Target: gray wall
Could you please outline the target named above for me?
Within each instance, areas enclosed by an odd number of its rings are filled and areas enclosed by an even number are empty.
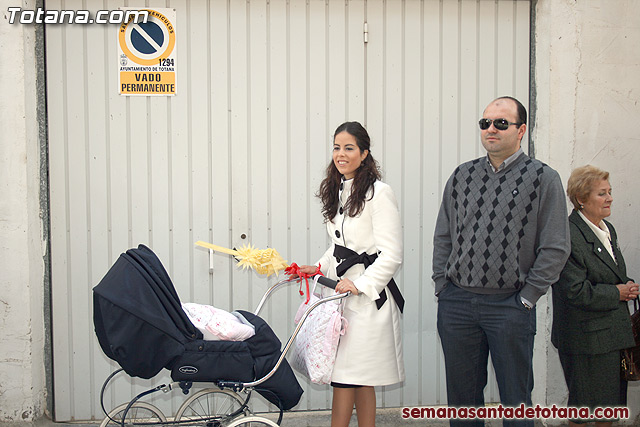
[[[522,1],[442,2],[426,1],[386,2],[374,0],[292,2],[256,0],[249,2],[176,2],[178,93],[175,97],[123,97],[116,94],[116,26],[52,26],[47,29],[47,66],[48,88],[51,195],[52,286],[56,420],[99,418],[98,387],[113,367],[96,343],[91,322],[91,284],[97,283],[121,251],[142,242],[153,248],[166,265],[183,300],[214,305],[222,309],[253,308],[270,281],[234,267],[229,255],[216,254],[213,274],[209,274],[207,253],[194,247],[193,241],[205,240],[228,247],[246,244],[276,248],[286,259],[300,263],[315,262],[329,245],[315,194],[330,156],[332,130],[345,120],[360,120],[372,137],[372,152],[398,199],[404,227],[404,264],[396,277],[408,303],[403,320],[406,379],[404,385],[378,388],[379,407],[444,404],[445,400],[443,365],[435,324],[436,303],[430,278],[432,235],[443,184],[459,162],[480,156],[478,120],[486,103],[504,92],[529,102],[529,3]],[[292,288],[275,294],[263,316],[281,338],[290,336],[299,297]],[[297,409],[328,409],[331,404],[330,388],[301,380],[305,393]],[[150,385],[136,380],[107,395],[108,408],[127,400]],[[168,415],[176,411],[175,400],[154,402]],[[498,400],[494,384],[487,391],[487,401]],[[367,43],[362,31],[367,22]],[[48,7],[63,7],[50,1]]]
[[[43,227],[40,215],[40,194],[41,166],[37,104],[36,32],[33,26],[9,24],[4,9],[0,14],[0,56],[6,59],[0,62],[0,203],[0,422],[8,420],[30,420],[41,416],[44,410],[46,389],[45,378],[44,278],[45,272],[43,258],[47,245],[43,240]],[[26,2],[25,8],[33,9],[33,2]],[[38,50],[42,56],[42,47]]]
[[[636,212],[640,206],[637,169],[640,162],[640,144],[636,127],[640,121],[640,81],[637,77],[640,72],[640,52],[637,47],[640,40],[640,2],[619,0],[607,1],[539,1],[536,9],[535,58],[536,117],[533,134],[537,157],[547,162],[559,171],[565,185],[572,169],[587,164],[592,164],[610,172],[610,179],[614,200],[610,220],[616,228],[630,277],[640,282],[640,229]],[[549,342],[551,322],[549,305],[545,325],[539,323],[538,343],[544,343],[546,347],[540,346],[539,353],[544,355],[536,366],[536,381],[543,382],[545,395],[539,393],[538,400],[545,403],[566,402],[566,390],[556,350]],[[629,403],[634,419],[640,414],[640,383],[634,382],[629,385]]]

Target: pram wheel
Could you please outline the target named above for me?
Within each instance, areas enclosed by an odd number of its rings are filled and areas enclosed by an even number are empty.
[[[243,408],[244,400],[236,393],[229,390],[213,389],[211,388],[198,391],[191,396],[181,405],[176,414],[175,421],[206,421],[212,418],[223,418],[232,415],[246,414],[250,413],[247,407]]]
[[[277,423],[271,420],[262,417],[256,416],[247,416],[249,417],[244,417],[236,419],[226,426],[229,427],[254,427],[263,426],[280,427]]]
[[[124,425],[129,426],[143,424],[154,424],[166,422],[166,418],[162,412],[155,406],[145,402],[135,402],[127,411]],[[129,403],[124,403],[111,411],[104,419],[99,427],[116,426],[121,426],[122,417]]]

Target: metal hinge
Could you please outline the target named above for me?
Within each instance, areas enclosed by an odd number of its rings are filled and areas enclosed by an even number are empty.
[[[363,39],[365,44],[368,43],[368,24],[365,20],[363,27]]]

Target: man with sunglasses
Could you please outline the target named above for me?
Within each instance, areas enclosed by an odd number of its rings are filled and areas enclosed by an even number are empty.
[[[484,407],[484,391],[487,381],[488,355],[492,358],[502,405],[506,407],[531,406],[531,393],[533,386],[532,358],[536,323],[535,304],[558,278],[570,251],[569,231],[565,197],[559,174],[545,164],[526,155],[519,146],[526,131],[526,109],[516,98],[500,97],[487,106],[479,123],[482,143],[488,156],[464,163],[457,167],[446,184],[434,234],[433,277],[438,303],[438,329],[445,359],[448,405],[456,407]],[[517,420],[503,419],[503,425],[533,425],[533,420]],[[484,425],[482,418],[464,422],[465,425]],[[450,419],[450,425],[463,424],[461,420]]]

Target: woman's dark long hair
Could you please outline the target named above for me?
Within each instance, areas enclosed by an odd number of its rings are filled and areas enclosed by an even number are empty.
[[[345,122],[335,130],[333,139],[342,132],[346,132],[354,137],[361,152],[367,150],[368,154],[355,173],[351,193],[344,207],[346,214],[352,218],[358,215],[363,211],[368,191],[371,189],[371,195],[369,201],[373,196],[373,185],[375,181],[382,179],[378,164],[372,156],[370,148],[370,138],[365,128],[358,122]],[[332,158],[326,170],[326,176],[322,182],[316,196],[322,200],[322,212],[325,222],[333,220],[337,213],[339,206],[339,189],[343,175],[337,169]]]

